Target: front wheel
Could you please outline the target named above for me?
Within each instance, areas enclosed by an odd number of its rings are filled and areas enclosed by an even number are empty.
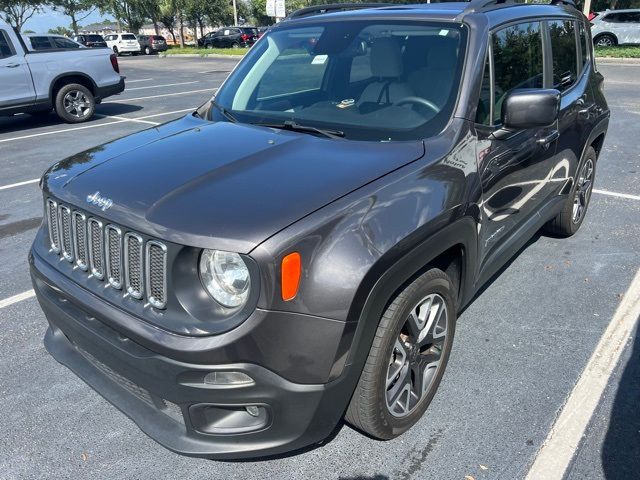
[[[595,38],[594,44],[598,47],[609,47],[617,45],[617,41],[616,37],[610,34],[603,34]]]
[[[69,123],[78,123],[83,122],[89,119],[93,116],[95,109],[95,99],[91,91],[84,86],[79,84],[69,84],[62,87],[57,93],[55,99],[55,110],[58,116],[63,120]]]
[[[151,50],[149,46],[146,46],[144,49],[145,56],[146,55],[151,55]]]
[[[558,215],[545,225],[545,230],[549,233],[563,237],[567,237],[576,233],[580,227],[585,217],[589,205],[595,177],[595,171],[597,156],[596,151],[590,145],[586,152],[584,160],[576,178],[572,192],[566,201],[563,209]]]
[[[120,55],[119,52],[118,48],[115,45],[113,48],[113,52],[118,56]]]
[[[350,424],[372,436],[381,439],[395,438],[413,426],[422,416],[433,399],[447,364],[453,341],[456,319],[454,288],[448,276],[439,269],[430,269],[402,290],[388,306],[381,319],[367,360],[346,414],[346,419]]]

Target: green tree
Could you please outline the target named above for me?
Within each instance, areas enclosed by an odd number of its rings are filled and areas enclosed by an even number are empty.
[[[163,0],[159,3],[158,14],[158,20],[167,28],[173,39],[174,45],[176,42],[175,30],[177,22],[178,5],[176,0]]]
[[[66,16],[70,17],[71,21],[71,29],[74,34],[78,34],[79,22],[85,19],[95,11],[97,7],[94,0],[50,0],[53,9],[62,13]]]
[[[43,1],[39,0],[0,0],[0,12],[2,16],[6,21],[8,23],[19,31],[21,31],[25,22],[42,10],[43,5]]]
[[[48,30],[48,33],[52,34],[63,35],[68,37],[75,33],[70,29],[66,27],[60,26]]]
[[[120,30],[124,24],[124,27],[133,33],[137,33],[144,23],[146,18],[146,15],[144,11],[143,0],[107,0],[101,7],[101,12],[109,13],[113,15],[118,23]]]

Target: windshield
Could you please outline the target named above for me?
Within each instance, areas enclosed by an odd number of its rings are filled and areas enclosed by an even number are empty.
[[[88,35],[84,38],[86,38],[86,41],[93,42],[102,42],[104,41],[102,37],[98,35]]]
[[[122,39],[125,40],[136,40],[136,37],[132,34],[124,34],[123,36],[122,34]]]
[[[282,26],[270,31],[253,48],[216,95],[216,102],[237,120],[246,123],[282,124],[288,122],[343,132],[347,139],[381,141],[421,139],[439,133],[449,120],[456,100],[463,62],[466,33],[464,27],[447,23],[356,21],[342,21],[324,22],[320,25]],[[223,120],[224,116],[219,109],[210,109],[212,119]]]

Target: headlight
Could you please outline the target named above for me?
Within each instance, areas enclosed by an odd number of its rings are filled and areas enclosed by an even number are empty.
[[[231,308],[237,307],[245,303],[249,294],[250,282],[250,276],[248,268],[240,256],[236,253],[205,249],[202,253],[199,265],[200,274],[203,284],[209,293],[217,302],[226,307]]]

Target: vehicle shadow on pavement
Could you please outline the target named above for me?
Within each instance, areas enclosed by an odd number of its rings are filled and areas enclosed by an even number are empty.
[[[34,128],[38,128],[54,126],[59,127],[68,127],[90,125],[103,119],[105,115],[122,115],[139,111],[143,109],[143,106],[120,103],[116,104],[114,103],[97,105],[94,117],[88,121],[80,124],[69,124],[64,122],[52,111],[48,114],[39,114],[35,115],[25,114],[21,114],[10,117],[0,117],[0,134],[9,133],[16,133],[29,130]]]
[[[621,374],[611,413],[608,430],[603,444],[601,457],[604,474],[607,480],[612,480],[638,478],[640,470],[640,329],[636,327],[635,338],[633,348],[627,364]]]

